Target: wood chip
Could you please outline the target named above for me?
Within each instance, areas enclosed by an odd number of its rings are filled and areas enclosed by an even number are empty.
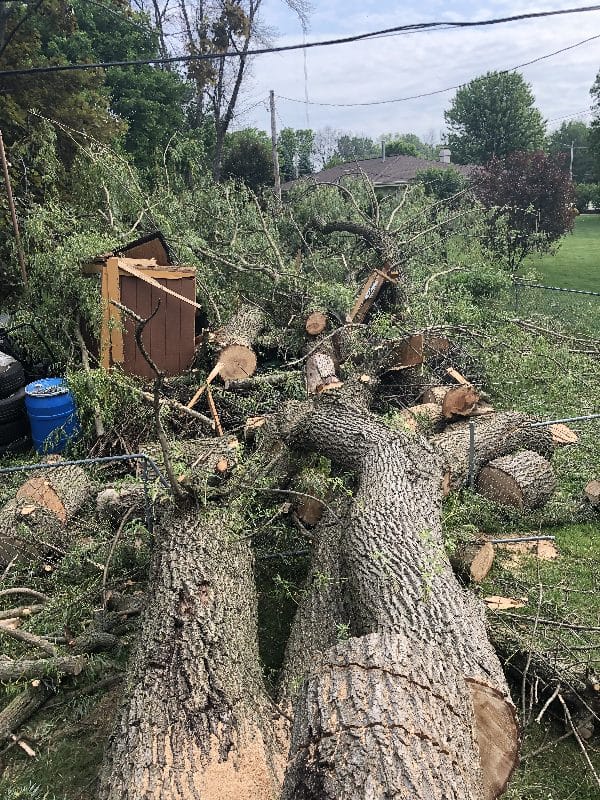
[[[548,428],[551,433],[553,442],[559,445],[574,444],[578,442],[579,440],[578,434],[566,425],[558,423],[551,425]]]
[[[497,611],[520,608],[526,606],[527,602],[527,598],[511,598],[499,596],[489,596],[484,598],[484,601],[490,609]]]
[[[466,379],[463,375],[453,368],[447,368],[446,372],[447,372],[448,376],[452,378],[457,383],[461,385],[469,385],[470,382]]]

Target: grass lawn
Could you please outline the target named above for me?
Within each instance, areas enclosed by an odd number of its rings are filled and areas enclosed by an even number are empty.
[[[596,291],[600,291],[600,215],[595,214],[579,215],[575,223],[574,233],[565,235],[556,254],[529,258],[524,262],[522,273],[534,269],[547,285]]]

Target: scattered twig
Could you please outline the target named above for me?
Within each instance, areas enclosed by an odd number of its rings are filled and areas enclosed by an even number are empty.
[[[4,625],[0,624],[0,632],[12,638],[16,639],[39,649],[54,657],[59,656],[59,651],[51,644],[46,640],[32,633],[18,629],[11,629]]]
[[[538,623],[541,625],[560,627],[578,631],[600,633],[600,627],[589,626],[570,623],[527,615],[521,615],[503,611],[499,613],[499,616],[514,619],[518,621],[524,621]]]
[[[39,591],[24,587],[12,587],[4,590],[0,590],[0,598],[13,595],[25,595],[33,597],[42,602],[46,602],[49,600],[48,596]]]
[[[104,567],[101,586],[103,598],[103,607],[106,608],[107,596],[106,589],[106,585],[110,563],[124,527],[134,512],[134,508],[132,507],[127,510],[123,516],[113,539],[111,545]]]
[[[567,719],[584,757],[585,760],[598,786],[600,787],[600,777],[596,771],[589,757],[587,750],[579,733],[573,722],[569,709],[562,695],[559,692],[558,698],[562,705]]]
[[[31,616],[44,610],[45,606],[44,604],[34,604],[32,605],[15,607],[0,611],[0,620],[5,620],[17,618],[22,618]]]

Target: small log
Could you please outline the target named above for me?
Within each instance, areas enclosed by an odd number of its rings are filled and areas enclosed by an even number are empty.
[[[470,384],[466,384],[450,388],[445,395],[442,404],[442,412],[445,419],[450,419],[455,416],[467,417],[471,415],[480,399],[479,393]]]
[[[321,334],[326,330],[328,322],[327,316],[322,311],[313,311],[308,317],[305,324],[305,329],[308,335],[315,336]]]
[[[339,387],[343,384],[338,377],[338,358],[333,340],[328,337],[324,337],[315,350],[314,345],[312,351],[306,360],[305,371],[306,386],[308,395],[317,394]]]
[[[42,707],[53,694],[51,689],[42,684],[34,686],[29,686],[12,700],[0,713],[0,743],[4,742]]]
[[[450,557],[450,561],[453,568],[459,575],[475,583],[481,583],[487,576],[492,566],[495,554],[494,546],[489,542],[481,539],[480,541],[471,543],[460,543]]]
[[[544,505],[549,499],[556,489],[556,479],[550,462],[536,452],[526,450],[493,460],[480,471],[477,482],[477,489],[479,493],[491,500],[523,510],[533,509]]]
[[[32,680],[49,675],[53,676],[67,675],[76,676],[80,674],[88,663],[84,654],[79,656],[64,656],[53,658],[29,660],[0,660],[0,681]]]
[[[586,486],[584,490],[584,496],[590,503],[594,507],[600,507],[600,480],[591,480]]]
[[[443,418],[442,407],[436,403],[430,402],[409,407],[401,411],[398,416],[409,430],[416,432],[420,430],[427,430],[441,422]]]
[[[218,355],[217,362],[220,366],[219,374],[222,379],[231,381],[246,379],[252,376],[256,369],[257,361],[253,346],[258,336],[265,326],[265,320],[263,312],[255,306],[243,305],[224,327],[214,332],[214,341],[218,348]]]
[[[422,404],[434,403],[441,406],[446,395],[452,387],[450,386],[441,385],[439,386],[431,386],[424,391],[419,398]]]
[[[75,465],[71,465],[46,471],[33,476],[17,490],[16,499],[28,501],[53,513],[63,523],[67,523],[78,511],[90,495],[91,487],[91,482],[83,469]]]

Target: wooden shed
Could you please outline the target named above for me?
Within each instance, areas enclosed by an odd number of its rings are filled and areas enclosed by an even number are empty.
[[[117,301],[144,318],[149,317],[160,302],[158,311],[145,328],[143,336],[144,346],[155,363],[168,377],[180,374],[191,366],[195,352],[195,315],[200,306],[196,301],[196,270],[192,267],[157,264],[156,258],[128,258],[110,255],[96,260],[85,268],[86,273],[101,273],[102,323],[100,350],[102,365],[107,369],[114,365],[120,365],[125,373],[147,378],[155,377],[138,349],[135,340],[135,323],[110,302]]]

